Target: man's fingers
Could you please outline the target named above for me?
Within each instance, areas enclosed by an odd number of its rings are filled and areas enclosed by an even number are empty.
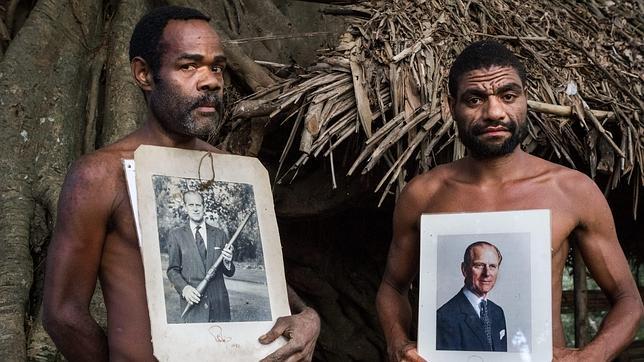
[[[311,361],[311,358],[307,358],[306,355],[300,352],[301,353],[296,353],[289,357],[285,362],[294,362],[307,361]]]
[[[261,362],[278,361],[284,361],[286,356],[291,356],[285,361],[299,361],[299,359],[291,359],[295,355],[299,355],[302,349],[300,346],[295,345],[295,343],[289,342],[268,356],[261,360]]]
[[[186,286],[183,295],[187,302],[191,304],[198,304],[200,300],[201,295],[195,288],[190,286]]]
[[[418,353],[416,343],[410,343],[402,349],[402,361],[407,362],[426,362]]]
[[[275,324],[270,331],[263,335],[259,339],[260,343],[267,344],[272,342],[279,337],[283,333],[286,328],[286,323],[284,323],[283,316],[277,319]],[[279,352],[283,347],[278,350]],[[274,354],[278,351],[275,352]]]

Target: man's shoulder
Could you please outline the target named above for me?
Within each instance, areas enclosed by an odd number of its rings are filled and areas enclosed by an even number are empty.
[[[599,191],[594,181],[585,174],[579,171],[530,155],[530,165],[539,178],[543,178],[548,184],[552,192],[560,191],[561,196],[574,199],[584,198],[591,192]]]
[[[488,303],[490,307],[495,308],[497,308],[501,310],[501,311],[503,310],[502,307],[493,301],[489,299],[488,298]]]
[[[169,234],[174,234],[182,232],[191,231],[189,225],[189,223],[184,223],[184,224],[174,227],[169,230]]]
[[[122,168],[122,160],[127,159],[132,159],[134,155],[134,151],[141,145],[135,132],[133,132],[113,143],[104,146],[94,151],[84,155],[76,160],[75,164],[80,170],[88,169],[93,170],[94,174],[98,172],[98,169],[102,169],[111,171]]]
[[[445,164],[436,166],[430,170],[414,177],[409,181],[405,187],[405,192],[412,195],[416,198],[420,197],[429,198],[441,189],[441,187],[451,180],[457,177],[457,170],[453,163]]]
[[[72,187],[80,186],[85,187],[94,186],[99,188],[104,192],[115,191],[115,186],[117,182],[123,180],[123,171],[121,159],[118,154],[101,150],[100,149],[80,157],[73,162],[68,171],[67,178],[67,184]]]
[[[525,153],[525,158],[521,160],[525,168],[530,170],[538,175],[545,175],[559,179],[573,177],[589,178],[581,172],[539,157],[537,156]]]
[[[438,313],[447,316],[453,315],[456,312],[461,309],[460,307],[466,299],[461,291],[457,292],[452,298],[445,303],[438,309]]]
[[[211,223],[206,223],[206,227],[209,237],[212,235],[213,236],[221,237],[223,238],[227,238],[228,234],[225,230],[215,225],[209,224]]]
[[[214,225],[208,222],[206,222],[206,227],[208,231],[212,231],[223,232],[222,228],[216,225]]]

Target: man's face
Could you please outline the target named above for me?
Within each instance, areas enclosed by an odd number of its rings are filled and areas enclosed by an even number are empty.
[[[223,112],[223,72],[225,65],[225,59],[218,36],[205,20],[171,20],[165,27],[161,41],[162,56],[158,73],[154,76],[155,82],[149,96],[149,106],[152,113],[166,131],[188,137],[205,136],[215,133],[221,125]]]
[[[523,84],[516,70],[511,67],[493,66],[489,68],[473,70],[462,75],[459,80],[455,97],[450,99],[450,107],[458,128],[460,139],[471,153],[473,157],[480,158],[498,157],[512,152],[527,135],[527,102]]]
[[[480,297],[486,296],[491,291],[495,284],[498,272],[499,264],[499,258],[497,252],[493,247],[486,245],[476,246],[471,249],[471,262],[469,266],[462,263],[461,267],[467,288]]]
[[[188,212],[189,217],[193,222],[197,223],[201,223],[203,219],[204,215],[204,207],[202,197],[197,194],[189,193],[184,196],[184,200],[186,208]]]

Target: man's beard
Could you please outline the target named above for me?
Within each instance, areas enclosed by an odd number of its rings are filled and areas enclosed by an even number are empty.
[[[488,158],[499,157],[510,153],[526,138],[528,131],[526,121],[520,123],[513,121],[506,123],[499,121],[489,123],[474,125],[471,129],[467,130],[459,127],[459,137],[461,141],[469,151],[473,157],[483,159]],[[504,126],[512,135],[500,144],[488,143],[481,140],[477,137],[483,134],[486,127],[495,127],[498,126]]]
[[[155,84],[156,88],[152,93],[149,101],[151,111],[160,124],[165,130],[187,136],[198,137],[214,136],[218,132],[222,122],[223,99],[216,92],[204,93],[203,96],[194,98],[183,96],[173,89],[172,84],[167,84],[164,80],[158,79]],[[210,122],[201,126],[195,118],[193,113],[196,108],[206,105],[214,105],[215,111],[203,117],[210,117]]]

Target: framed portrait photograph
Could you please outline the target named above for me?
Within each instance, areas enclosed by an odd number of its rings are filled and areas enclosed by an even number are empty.
[[[128,166],[134,170],[136,185],[136,206],[140,227],[140,243],[143,260],[154,356],[161,361],[219,361],[223,360],[258,361],[285,343],[282,339],[266,346],[259,343],[258,338],[270,329],[278,317],[290,314],[288,302],[281,249],[268,173],[256,158],[150,146],[141,146],[135,153],[134,163]]]
[[[551,283],[551,235],[549,210],[521,210],[521,211],[438,214],[423,214],[421,219],[418,342],[419,354],[431,362],[439,361],[528,361],[535,362],[552,361]]]

